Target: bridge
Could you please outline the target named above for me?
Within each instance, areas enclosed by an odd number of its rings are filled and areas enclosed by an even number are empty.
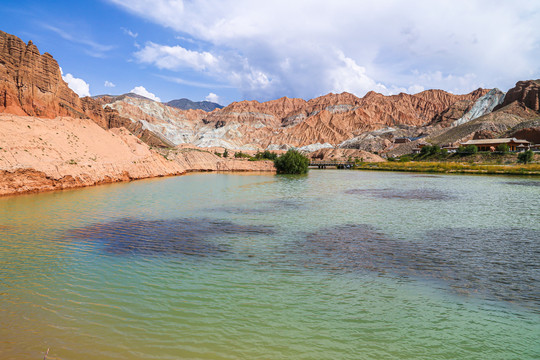
[[[324,160],[310,160],[309,166],[312,167],[317,167],[320,169],[324,169],[328,167],[334,167],[338,169],[349,169],[353,167],[355,163],[350,161],[344,161]]]

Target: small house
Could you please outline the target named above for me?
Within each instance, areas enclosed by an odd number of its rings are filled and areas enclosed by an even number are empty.
[[[495,151],[497,147],[502,144],[507,144],[510,151],[517,151],[521,149],[527,150],[530,146],[530,142],[526,140],[521,140],[514,138],[500,138],[498,139],[486,139],[470,140],[460,144],[463,146],[473,145],[477,147],[479,151]],[[519,147],[520,145],[524,145],[520,148]]]

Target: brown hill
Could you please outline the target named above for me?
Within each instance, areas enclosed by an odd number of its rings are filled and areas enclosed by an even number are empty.
[[[506,95],[504,99],[503,103],[496,107],[495,107],[494,111],[502,108],[516,101],[520,103],[529,108],[538,112],[540,111],[540,79],[536,80],[520,81],[516,83],[515,87],[509,90]]]

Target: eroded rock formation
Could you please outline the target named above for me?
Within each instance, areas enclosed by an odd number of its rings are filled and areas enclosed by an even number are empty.
[[[508,91],[503,102],[498,106],[494,110],[500,109],[516,101],[531,109],[535,111],[540,112],[540,79],[536,80],[518,81],[516,84],[516,86]]]

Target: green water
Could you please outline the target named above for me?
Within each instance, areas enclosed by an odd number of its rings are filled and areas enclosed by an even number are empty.
[[[0,198],[0,359],[42,359],[48,347],[48,359],[458,359],[540,359],[540,181],[532,179],[474,176],[422,176],[398,173],[316,170],[301,178],[262,174],[201,174],[96,187],[80,190]]]

